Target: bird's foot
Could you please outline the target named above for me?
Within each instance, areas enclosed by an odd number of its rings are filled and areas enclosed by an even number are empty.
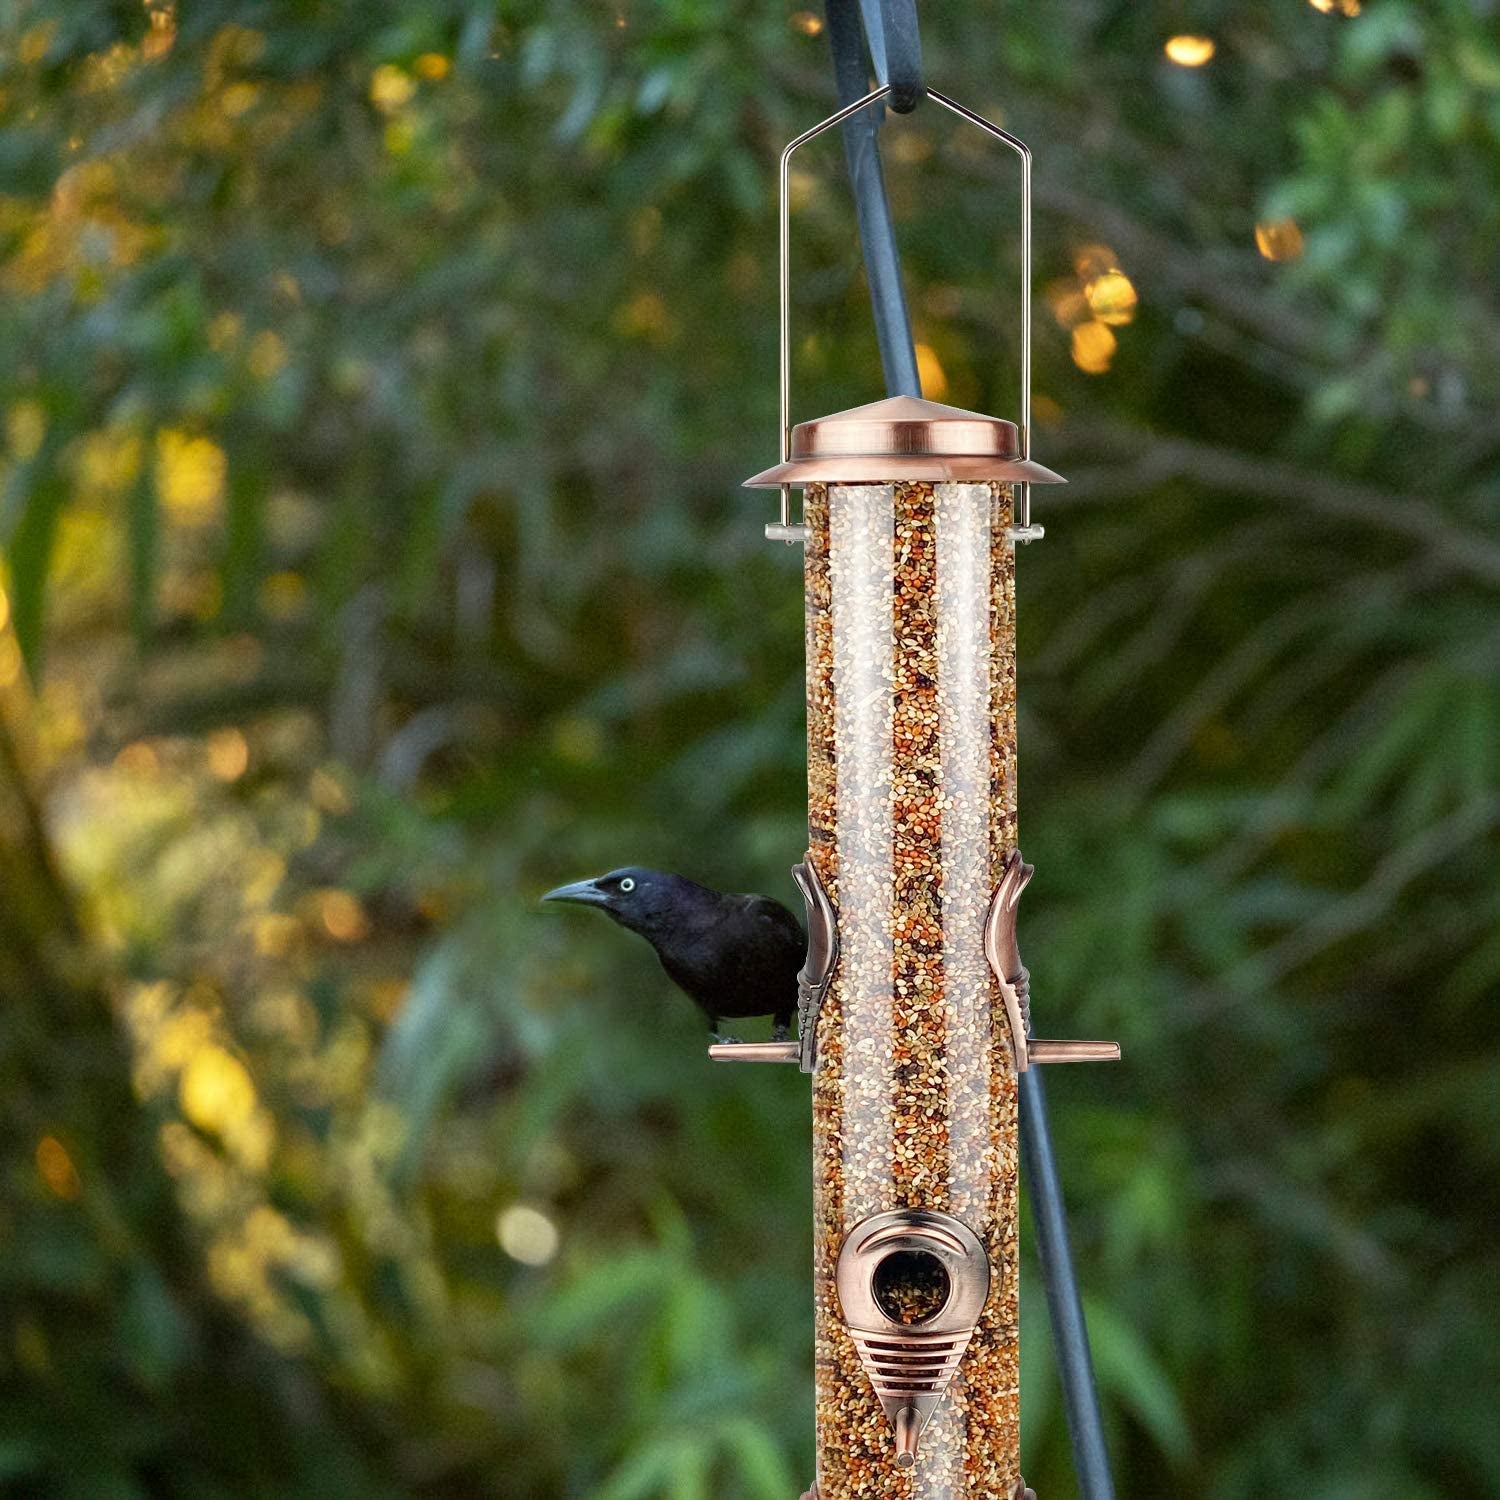
[[[715,1033],[713,1038],[717,1044],[724,1045],[736,1045],[740,1044],[741,1039],[732,1036]]]
[[[772,1040],[776,1042],[783,1042],[789,1039],[789,1026],[785,1024],[778,1024],[773,1028]]]

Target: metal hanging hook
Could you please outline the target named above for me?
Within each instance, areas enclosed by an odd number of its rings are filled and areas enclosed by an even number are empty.
[[[1016,136],[936,90],[928,90],[929,97],[960,118],[975,126],[1004,145],[1020,158],[1022,171],[1021,367],[1020,453],[1023,459],[1029,459],[1032,415],[1032,155],[1028,146]],[[1032,524],[1030,514],[1030,483],[1020,482],[1015,487],[1015,523],[1010,530],[1011,540],[1024,543],[1041,539],[1044,529]]]
[[[796,151],[825,132],[891,96],[894,87],[887,83],[839,110],[790,141],[781,153],[779,175],[779,459],[784,464],[790,457],[791,430],[790,163]],[[1030,458],[1032,361],[1032,158],[1030,150],[1020,139],[937,90],[927,88],[926,95],[959,118],[974,125],[1018,155],[1022,164],[1021,404],[1019,430],[1020,457]],[[1015,485],[1015,523],[1007,533],[1012,541],[1025,543],[1042,538],[1043,528],[1030,523],[1030,484],[1019,480]],[[780,520],[766,527],[767,538],[791,542],[804,539],[804,529],[791,521],[790,484],[780,486]]]
[[[920,36],[915,0],[859,0],[867,43],[878,82],[891,88],[889,107],[898,114],[911,113],[924,95]]]
[[[836,112],[789,142],[781,152],[779,175],[779,458],[784,464],[790,456],[790,397],[791,375],[790,346],[790,226],[789,183],[791,158],[800,147],[848,119],[884,99],[891,93],[891,85],[885,84]],[[805,529],[791,522],[790,484],[781,484],[780,489],[780,522],[766,527],[768,539],[795,542],[805,539]]]

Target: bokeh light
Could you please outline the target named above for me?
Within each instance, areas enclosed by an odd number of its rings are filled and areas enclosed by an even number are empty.
[[[1088,374],[1097,375],[1106,373],[1110,368],[1118,346],[1116,336],[1108,326],[1099,321],[1088,321],[1074,329],[1071,338],[1071,355],[1078,368]]]
[[[1217,49],[1215,41],[1208,36],[1196,34],[1179,34],[1168,39],[1164,46],[1165,55],[1175,65],[1187,68],[1196,68],[1207,64],[1214,56]]]
[[[1255,228],[1256,247],[1264,258],[1278,262],[1290,261],[1300,256],[1304,248],[1304,239],[1301,229],[1295,221],[1290,218],[1258,223]]]
[[[77,1198],[81,1190],[81,1181],[70,1155],[63,1145],[55,1136],[46,1135],[38,1142],[35,1153],[37,1171],[47,1188],[57,1197],[67,1200]]]
[[[248,1070],[238,1058],[214,1043],[206,1043],[193,1053],[179,1080],[179,1098],[184,1113],[191,1122],[206,1131],[227,1135],[248,1120],[257,1103],[257,1092]]]
[[[225,782],[232,782],[244,775],[249,763],[249,747],[245,735],[239,729],[231,727],[216,731],[209,736],[207,747],[207,756],[211,773],[218,779]]]
[[[383,64],[375,69],[371,77],[370,90],[371,101],[382,111],[393,112],[408,103],[416,93],[417,81],[403,69],[393,64]]]
[[[934,348],[929,344],[920,342],[914,345],[921,390],[924,398],[935,401],[943,401],[949,393],[949,381],[945,370]]]
[[[1070,355],[1076,367],[1090,375],[1102,375],[1110,369],[1119,345],[1114,328],[1127,326],[1135,319],[1140,297],[1132,280],[1120,266],[1118,257],[1111,247],[1098,241],[1081,245],[1073,255],[1074,278],[1061,277],[1048,284],[1045,294],[1058,326],[1070,333]]]
[[[332,889],[322,893],[320,900],[321,921],[328,935],[336,941],[346,943],[358,941],[368,933],[368,924],[362,905],[350,891]]]
[[[156,484],[162,504],[173,519],[184,526],[202,527],[216,520],[221,510],[227,476],[227,459],[223,449],[209,437],[172,429],[161,431],[157,441]]]
[[[496,1237],[503,1251],[519,1263],[535,1267],[545,1265],[555,1257],[560,1247],[560,1235],[554,1222],[539,1209],[523,1203],[515,1203],[503,1210],[496,1220]]]
[[[1098,321],[1115,326],[1128,325],[1134,318],[1138,302],[1138,295],[1132,282],[1122,271],[1112,269],[1092,279],[1085,288],[1085,296],[1092,314]]]

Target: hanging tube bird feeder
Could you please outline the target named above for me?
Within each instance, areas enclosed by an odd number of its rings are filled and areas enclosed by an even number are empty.
[[[1041,537],[1030,518],[1030,485],[1062,482],[1029,456],[1030,155],[1019,141],[933,90],[928,97],[1017,151],[1023,159],[1023,392],[1020,424],[904,396],[790,426],[787,164],[797,147],[888,94],[882,87],[793,141],[781,157],[781,461],[746,484],[781,489],[781,515],[767,535],[805,547],[810,852],[795,873],[808,905],[810,936],[796,1043],[714,1046],[718,1060],[797,1062],[812,1075],[815,1196],[816,1421],[819,1500],[1003,1500],[1024,1494],[1019,1457],[1019,1074],[1039,1063],[1119,1057],[1113,1043],[1043,1041],[1031,1037],[1028,981],[1016,938],[1017,902],[1032,872],[1017,851],[1015,544]],[[790,489],[803,490],[801,522],[790,517]]]

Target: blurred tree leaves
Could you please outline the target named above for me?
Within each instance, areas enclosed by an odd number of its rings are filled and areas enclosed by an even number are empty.
[[[801,597],[795,554],[759,541],[763,504],[736,488],[772,448],[775,151],[831,104],[831,69],[807,19],[731,2],[335,5],[27,0],[0,14],[1,690],[30,720],[32,755],[0,758],[0,1049],[5,1117],[0,1245],[0,1488],[49,1495],[787,1496],[810,1475],[807,1105],[799,1079],[716,1075],[651,959],[611,929],[532,910],[548,883],[634,859],[793,899],[785,869],[802,851]],[[1126,1044],[1122,1069],[1061,1077],[1052,1090],[1122,1494],[1500,1495],[1495,1423],[1496,1016],[1497,447],[1500,52],[1489,2],[1371,0],[1349,19],[1299,1],[1205,0],[1190,20],[1219,50],[1196,70],[1165,59],[1179,7],[1101,2],[923,12],[932,80],[1027,137],[1038,153],[1037,452],[1073,482],[1040,500],[1049,538],[1021,561],[1024,848],[1040,869],[1026,939],[1041,1013]],[[1014,412],[1014,172],[979,143],[922,110],[884,138],[930,395]],[[795,258],[799,416],[871,399],[878,370],[835,141],[799,156]],[[1026,1473],[1040,1494],[1071,1494],[1062,1417],[1028,1270]]]

